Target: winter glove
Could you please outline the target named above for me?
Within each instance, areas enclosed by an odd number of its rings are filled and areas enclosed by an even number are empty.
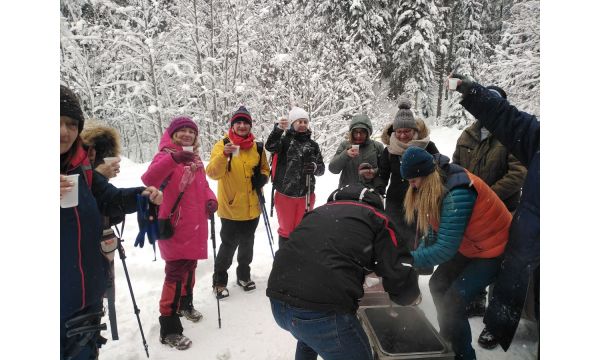
[[[315,172],[317,168],[317,164],[314,162],[307,162],[303,164],[303,172],[302,170],[303,175],[313,175]]]
[[[172,157],[175,162],[179,164],[184,163],[189,163],[193,161],[194,159],[195,154],[193,152],[183,151],[179,151],[171,154]]]
[[[458,85],[456,90],[464,95],[465,94],[467,94],[474,84],[474,82],[470,81],[466,76],[459,74],[453,74],[449,77],[460,79],[460,81]]]
[[[206,210],[209,216],[213,214],[217,211],[218,207],[218,203],[217,201],[213,199],[209,199],[207,202],[206,206]]]
[[[251,176],[252,189],[256,190],[260,190],[268,181],[268,176],[261,173],[260,170],[260,165],[254,166],[252,178]]]

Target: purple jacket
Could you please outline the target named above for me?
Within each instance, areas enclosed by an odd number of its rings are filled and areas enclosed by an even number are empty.
[[[207,202],[211,199],[216,200],[214,193],[209,187],[202,162],[198,162],[198,168],[191,183],[185,188],[183,196],[172,217],[175,234],[169,239],[158,241],[161,256],[165,261],[180,260],[186,259],[191,260],[206,259],[208,243],[208,215],[206,209]],[[160,151],[155,155],[146,172],[142,175],[141,179],[146,186],[160,187],[167,177],[171,175],[167,185],[163,191],[163,202],[159,209],[158,219],[167,218],[180,192],[179,188],[184,172],[184,164],[177,164],[171,156],[171,152],[182,150],[182,147],[173,143],[166,131],[161,138],[159,147]]]

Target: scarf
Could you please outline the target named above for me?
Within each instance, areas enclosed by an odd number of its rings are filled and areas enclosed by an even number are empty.
[[[420,139],[416,139],[412,140],[405,144],[398,140],[396,136],[392,133],[390,137],[390,144],[388,148],[389,153],[396,155],[401,156],[408,147],[412,146],[416,146],[420,148],[425,149],[430,141],[428,136],[424,138]]]
[[[255,138],[253,134],[253,133],[250,132],[248,136],[244,138],[238,135],[234,132],[233,128],[230,128],[228,133],[228,137],[233,144],[235,145],[239,145],[241,150],[245,150],[249,149],[253,146]]]

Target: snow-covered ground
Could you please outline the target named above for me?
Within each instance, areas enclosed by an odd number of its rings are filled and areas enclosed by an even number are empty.
[[[164,276],[164,265],[157,248],[157,262],[153,261],[152,247],[148,244],[142,249],[132,247],[138,231],[138,227],[135,215],[128,215],[124,235],[128,269],[140,314],[142,324],[152,359],[191,359],[195,360],[212,359],[224,360],[233,359],[263,359],[268,360],[293,359],[296,341],[290,334],[277,326],[271,314],[269,301],[265,294],[266,285],[272,263],[265,225],[262,218],[256,232],[251,276],[257,285],[257,291],[246,293],[230,281],[230,297],[220,303],[222,328],[218,329],[217,304],[211,290],[213,262],[212,244],[209,239],[209,258],[198,263],[194,296],[194,305],[204,316],[203,320],[195,324],[183,319],[184,332],[193,342],[191,348],[181,352],[159,343],[158,305]],[[146,359],[122,264],[117,257],[115,266],[117,296],[116,303],[120,341],[110,340],[110,329],[102,334],[110,341],[101,350],[101,359]],[[475,343],[483,327],[481,316],[470,319],[474,345],[478,359],[535,359],[537,348],[537,329],[535,323],[522,319],[511,347],[506,353],[499,347],[490,351],[481,348]],[[139,186],[141,175],[149,164],[136,164],[123,158],[120,175],[111,182],[119,187]],[[434,128],[430,136],[442,153],[451,157],[460,131],[452,128]],[[322,205],[337,185],[339,177],[326,171],[325,175],[317,178],[316,195],[316,206]],[[437,329],[436,313],[428,288],[429,276],[423,276],[418,280],[424,299],[420,307]],[[276,237],[277,221],[276,214],[270,220],[272,230]],[[217,250],[219,245],[220,220],[216,219]],[[211,187],[216,193],[217,183],[209,179]],[[269,183],[263,191],[270,195],[271,188]],[[235,274],[235,258],[230,273]],[[268,207],[271,196],[267,195]],[[274,246],[276,251],[277,241],[275,237]]]

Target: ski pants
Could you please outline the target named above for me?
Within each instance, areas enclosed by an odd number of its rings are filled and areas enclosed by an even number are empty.
[[[232,263],[234,254],[237,248],[237,259],[238,265],[236,270],[237,280],[250,281],[250,267],[253,257],[254,236],[259,221],[259,217],[254,219],[243,221],[239,221],[221,218],[221,228],[220,233],[221,243],[215,260],[213,279],[213,286],[217,285],[226,286],[228,281],[228,270]]]
[[[501,257],[487,259],[477,258],[468,258],[458,253],[447,262],[440,265],[438,267],[430,278],[429,285],[433,300],[436,307],[438,321],[440,328],[440,334],[451,343],[457,359],[471,360],[476,359],[475,352],[471,345],[472,335],[466,312],[466,305],[487,286],[493,282],[499,270],[501,262]]]
[[[195,272],[197,265],[197,260],[174,260],[165,262],[165,277],[160,302],[160,312],[161,316],[174,316],[180,308],[180,305],[184,307],[190,303],[193,297],[193,289],[195,282]]]
[[[290,234],[301,221],[305,213],[306,203],[306,197],[292,197],[276,192],[275,195],[274,203],[279,223],[278,234],[283,237],[288,238]],[[310,204],[309,211],[313,209],[315,202],[315,194],[311,192],[310,199]]]

